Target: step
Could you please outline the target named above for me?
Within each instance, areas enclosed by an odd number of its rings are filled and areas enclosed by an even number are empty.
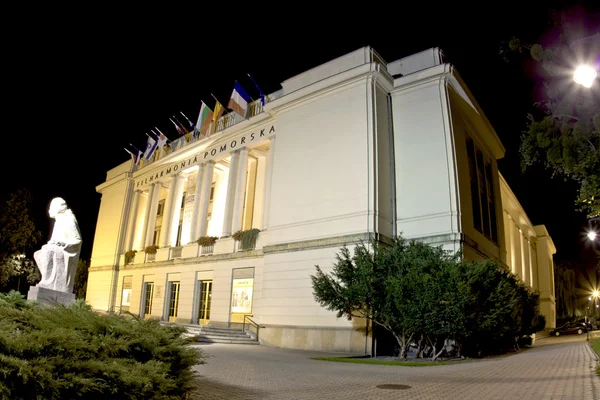
[[[259,342],[253,339],[249,338],[246,340],[239,339],[217,338],[211,337],[201,336],[197,338],[197,342],[212,343],[219,343],[238,344],[242,344],[257,345],[260,343]]]
[[[198,328],[202,331],[209,332],[235,333],[241,333],[245,332],[242,329],[219,327],[202,326]]]
[[[206,336],[210,336],[228,338],[245,338],[250,337],[252,336],[246,333],[241,333],[229,334],[217,332],[209,332],[204,331],[196,333],[196,335]]]

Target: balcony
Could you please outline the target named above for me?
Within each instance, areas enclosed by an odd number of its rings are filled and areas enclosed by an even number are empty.
[[[243,256],[244,251],[250,253],[254,256],[256,255],[255,251],[262,250],[267,240],[267,232],[259,232],[255,245],[244,248],[241,247],[241,242],[230,237],[219,238],[214,245],[206,246],[201,246],[194,242],[183,246],[164,247],[157,250],[156,254],[145,254],[143,251],[136,253],[136,257],[130,263],[125,263],[125,253],[121,254],[120,261],[122,266],[133,267],[133,266],[147,263],[162,262],[178,259],[200,258],[204,261],[212,260],[212,256],[224,256],[236,254],[237,257]]]
[[[157,161],[194,143],[206,141],[209,138],[237,124],[253,117],[263,112],[263,106],[260,99],[250,103],[245,116],[240,116],[239,114],[231,112],[220,117],[216,122],[216,128],[213,134],[209,134],[205,136],[193,137],[192,133],[189,133],[174,140],[170,141],[169,147],[165,147],[156,151],[150,160],[142,159],[138,167],[138,170]],[[212,132],[212,123],[208,130],[208,132]]]

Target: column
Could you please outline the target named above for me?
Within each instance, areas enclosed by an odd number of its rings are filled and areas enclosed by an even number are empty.
[[[503,209],[503,218],[504,230],[503,228],[505,238],[504,242],[505,252],[504,250],[505,256],[505,261],[510,271],[512,267],[511,251],[510,226],[510,217],[507,211]]]
[[[133,196],[132,203],[129,214],[128,223],[128,229],[125,244],[125,251],[132,250],[133,242],[135,234],[137,222],[137,217],[140,198],[141,192],[140,190],[135,190]]]
[[[173,211],[173,200],[175,192],[176,183],[178,178],[178,174],[171,175],[172,176],[168,194],[165,202],[162,223],[161,231],[160,236],[160,247],[166,247],[169,245]]]
[[[207,162],[204,174],[200,198],[201,198],[199,216],[199,220],[198,237],[207,236],[208,220],[208,209],[210,192],[212,184],[212,179],[214,168],[215,163],[216,162],[212,161]]]
[[[271,184],[273,171],[274,156],[276,141],[275,142],[276,137],[275,135],[270,138],[270,148],[267,157],[267,161],[265,175],[265,180],[263,196],[263,203],[262,226],[263,231],[268,228],[270,205]]]
[[[514,266],[514,272],[518,277],[519,279],[523,279],[521,274],[522,270],[522,259],[521,252],[522,254],[521,237],[521,231],[519,227],[515,221],[514,226],[514,256],[513,258],[515,263]]]
[[[142,206],[137,208],[139,209],[138,214],[142,214],[141,222],[141,227],[137,231],[133,241],[132,250],[144,250],[145,240],[146,236],[147,222],[147,215],[150,204],[149,198],[152,188],[141,192],[140,197],[140,202]]]
[[[516,257],[515,234],[515,225],[511,216],[508,214],[508,220],[507,229],[509,233],[509,239],[510,255],[511,271],[514,275],[516,272]]]
[[[179,226],[180,221],[179,221],[181,213],[181,207],[184,189],[186,178],[182,173],[178,173],[175,182],[175,186],[173,190],[174,193],[173,198],[171,218],[170,236],[168,244],[169,246],[173,246],[177,245],[177,238]]]
[[[190,226],[190,240],[193,241],[197,240],[200,237],[198,233],[199,223],[200,200],[202,191],[202,184],[204,176],[205,168],[205,164],[201,164],[199,167],[196,180],[196,185],[194,195],[194,203],[192,213],[192,218]]]
[[[530,275],[531,282],[531,286],[534,290],[538,290],[539,286],[538,281],[537,265],[536,258],[536,241],[535,237],[530,237],[530,246],[529,257],[530,269],[531,277]]]
[[[223,223],[222,236],[231,236],[232,232],[231,228],[232,226],[233,208],[234,204],[235,188],[237,179],[236,175],[238,167],[240,154],[238,149],[231,154],[230,163],[226,200]]]
[[[238,165],[235,189],[233,212],[231,230],[232,233],[239,231],[241,229],[242,225],[246,187],[246,183],[248,163],[248,148],[243,148],[239,150],[240,153]]]
[[[152,185],[149,201],[150,205],[147,209],[146,222],[145,247],[153,244],[153,237],[156,224],[156,216],[158,208],[160,190],[163,183],[157,182]]]
[[[522,279],[526,285],[530,285],[529,264],[529,243],[526,232],[522,232],[522,237],[521,235],[522,243]]]

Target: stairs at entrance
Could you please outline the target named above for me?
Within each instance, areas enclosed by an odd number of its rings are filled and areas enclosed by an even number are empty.
[[[241,344],[258,345],[259,343],[253,335],[240,329],[230,328],[221,328],[206,326],[187,326],[188,336],[196,336],[198,342],[219,343]]]

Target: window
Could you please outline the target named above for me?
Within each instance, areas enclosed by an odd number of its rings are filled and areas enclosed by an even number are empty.
[[[467,152],[469,168],[470,186],[474,225],[475,229],[497,244],[497,226],[494,188],[491,162],[485,158],[481,150],[476,147],[472,139],[467,138]]]
[[[153,238],[153,244],[158,245],[159,243],[161,229],[163,216],[164,212],[165,201],[164,199],[159,201],[157,211],[155,227]]]
[[[212,184],[210,190],[209,199],[209,203],[207,215],[207,220],[210,221],[212,214],[213,204],[214,202],[215,182],[212,182]]]
[[[185,204],[186,200],[187,192],[183,192],[180,210],[179,217],[178,231],[177,234],[176,242],[175,246],[181,246],[181,237],[182,233],[184,216],[185,210]]]
[[[129,311],[131,304],[132,281],[132,276],[124,276],[123,279],[122,293],[121,302],[121,311]]]

